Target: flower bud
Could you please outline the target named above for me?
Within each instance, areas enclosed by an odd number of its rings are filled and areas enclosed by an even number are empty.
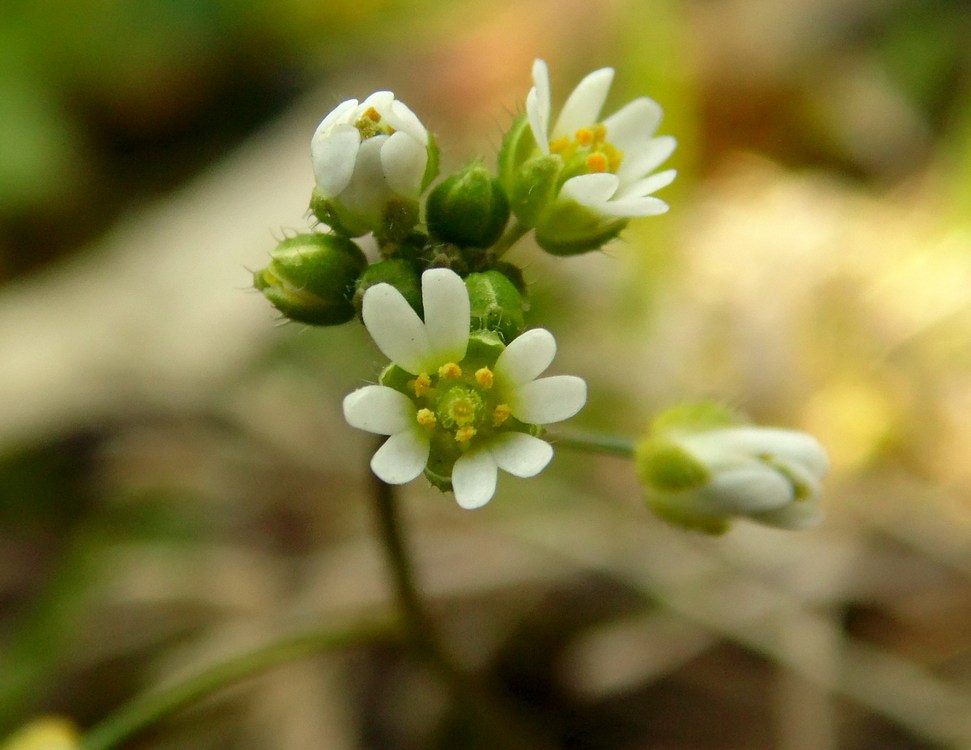
[[[712,534],[725,533],[734,517],[744,517],[767,525],[790,529],[804,528],[818,523],[822,517],[819,502],[821,481],[829,467],[825,451],[811,435],[795,431],[746,425],[724,408],[710,403],[673,408],[661,416],[635,451],[636,470],[645,490],[647,503],[658,515],[678,525]]]
[[[387,283],[396,288],[416,313],[423,315],[420,275],[411,262],[401,258],[394,258],[377,262],[367,267],[357,280],[353,301],[356,311],[360,316],[363,297],[368,288],[380,283]]]
[[[313,325],[334,325],[349,321],[354,315],[354,307],[351,300],[357,278],[367,264],[364,254],[351,240],[333,235],[315,233],[298,235],[284,240],[272,251],[270,264],[253,275],[254,285],[283,315],[292,320]]]
[[[481,162],[473,162],[441,183],[428,196],[426,215],[429,231],[441,240],[463,247],[487,248],[498,240],[508,221],[510,210],[505,191],[500,183]]]
[[[511,341],[525,331],[524,309],[525,305],[523,298],[511,280],[497,270],[469,274],[465,281],[471,303],[471,317],[473,328],[479,328],[498,332],[503,341]]]

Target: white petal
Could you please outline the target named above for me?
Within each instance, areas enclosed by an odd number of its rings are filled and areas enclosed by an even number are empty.
[[[356,118],[355,114],[358,104],[358,99],[350,99],[341,103],[327,115],[317,128],[317,133],[327,133],[336,125],[340,123],[352,123]]]
[[[718,511],[725,514],[754,513],[779,508],[794,501],[792,486],[788,480],[777,472],[764,466],[755,465],[726,471],[717,472],[711,482],[698,491],[699,496],[711,502]]]
[[[548,68],[543,60],[538,59],[534,61],[533,72],[534,86],[527,96],[526,105],[527,115],[534,138],[542,151],[548,155],[549,151],[550,90]]]
[[[641,198],[629,198],[607,201],[597,206],[590,206],[605,215],[620,218],[631,218],[657,215],[665,213],[669,210],[668,204],[657,198],[649,196]]]
[[[393,434],[373,456],[370,465],[373,473],[388,484],[404,484],[418,477],[426,467],[430,446],[427,433],[419,427]]]
[[[372,93],[360,104],[360,111],[362,114],[370,108],[374,108],[384,119],[385,112],[389,110],[394,99],[394,93],[386,90]]]
[[[498,436],[487,444],[487,449],[491,452],[499,467],[505,471],[518,477],[532,477],[539,473],[548,465],[553,455],[553,448],[550,444],[543,440],[528,434],[516,432],[508,432]]]
[[[381,435],[391,435],[406,429],[415,422],[416,406],[406,395],[386,386],[370,385],[359,389],[346,396],[343,402],[343,410],[346,421],[353,427]]]
[[[650,173],[671,156],[677,145],[676,139],[670,136],[662,136],[639,142],[633,147],[624,152],[624,156],[617,173],[621,180],[622,186],[634,181]]]
[[[816,526],[824,519],[824,514],[818,503],[804,500],[798,500],[790,503],[780,508],[764,512],[747,514],[749,518],[763,524],[779,528],[791,530],[801,530]]]
[[[630,102],[602,122],[607,128],[606,138],[611,143],[624,151],[631,145],[642,141],[651,137],[657,128],[662,118],[662,108],[654,101],[645,97],[641,97]]]
[[[599,115],[608,94],[614,75],[613,68],[602,68],[587,75],[576,87],[566,101],[553,128],[551,135],[551,141],[564,135],[572,138],[577,130],[583,127],[589,127],[597,123]]]
[[[819,442],[809,434],[800,431],[777,428],[753,427],[738,427],[718,430],[707,433],[712,440],[716,440],[733,449],[752,456],[765,455],[780,458],[792,463],[804,466],[818,478],[824,477],[828,470],[828,459],[825,451]]]
[[[398,131],[391,135],[383,144],[381,150],[381,161],[384,178],[391,189],[400,195],[411,198],[418,198],[426,167],[428,155],[426,147],[406,132]]]
[[[430,349],[428,367],[438,366],[447,362],[458,362],[464,358],[469,340],[470,320],[470,302],[467,288],[460,276],[448,269],[441,268],[425,271],[422,276],[422,293],[425,324]]]
[[[453,490],[458,504],[465,509],[479,508],[489,502],[495,493],[497,478],[497,466],[496,461],[490,452],[482,447],[468,452],[457,460],[453,468],[452,477]]]
[[[337,196],[346,188],[352,177],[360,144],[360,133],[355,127],[348,125],[339,125],[327,134],[319,128],[311,143],[311,156],[316,185],[324,196],[330,198]]]
[[[639,179],[624,187],[618,191],[617,198],[619,200],[626,198],[638,198],[647,196],[656,191],[670,184],[675,178],[677,174],[677,170],[671,169]]]
[[[566,375],[560,375],[543,378],[527,383],[516,390],[509,403],[513,416],[526,423],[542,425],[561,421],[570,418],[580,411],[586,401],[587,390],[585,381],[578,377]]]
[[[592,174],[580,175],[566,180],[561,188],[560,195],[564,198],[573,200],[582,205],[596,208],[611,199],[619,186],[619,178],[613,173],[594,173]]]
[[[549,331],[540,328],[528,330],[511,342],[500,354],[493,369],[495,378],[499,383],[498,387],[505,389],[515,389],[524,384],[534,380],[550,366],[556,353],[556,341]]]
[[[400,293],[391,285],[382,283],[368,288],[363,298],[362,315],[366,328],[381,351],[393,362],[408,372],[417,375],[426,369],[431,349],[424,324]]]
[[[399,100],[393,100],[388,111],[382,113],[389,125],[397,131],[405,133],[415,139],[423,146],[427,146],[429,140],[427,130],[412,110]]]

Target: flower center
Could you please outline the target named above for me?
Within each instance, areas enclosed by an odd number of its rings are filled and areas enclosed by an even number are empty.
[[[386,123],[379,112],[373,107],[369,107],[354,124],[361,134],[362,140],[366,140],[377,135],[390,135],[394,133],[395,129]]]
[[[611,143],[606,140],[607,128],[601,122],[592,126],[578,129],[572,139],[565,135],[550,142],[550,152],[561,156],[566,164],[566,171],[571,176],[600,172],[609,172],[616,173],[623,159],[623,152]]]

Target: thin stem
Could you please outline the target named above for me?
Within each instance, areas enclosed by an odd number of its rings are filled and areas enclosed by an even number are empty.
[[[500,258],[524,236],[529,231],[527,227],[522,226],[518,221],[514,221],[505,231],[496,243],[491,250],[493,255],[496,259]]]
[[[566,431],[548,435],[549,439],[559,448],[561,448],[632,458],[636,447],[636,440],[626,436],[614,435],[577,431]]]
[[[337,630],[315,631],[294,636],[223,662],[181,683],[156,693],[138,697],[86,733],[82,740],[82,750],[109,750],[118,746],[149,726],[204,698],[244,679],[310,655],[364,644],[392,636],[393,631],[387,622],[356,624]]]
[[[475,720],[484,737],[492,742],[493,746],[511,750],[550,750],[549,742],[521,720],[515,708],[507,701],[499,688],[463,671],[448,654],[437,637],[433,624],[422,603],[415,581],[414,569],[405,544],[396,499],[395,488],[375,477],[373,487],[380,538],[391,571],[397,602],[404,620],[404,628],[417,655],[425,660],[451,689],[459,704],[469,717]]]

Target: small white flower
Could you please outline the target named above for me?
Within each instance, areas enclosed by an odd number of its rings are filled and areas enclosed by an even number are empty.
[[[603,68],[587,75],[569,96],[552,127],[549,72],[544,60],[535,60],[533,68],[534,86],[528,94],[526,105],[529,124],[536,142],[544,154],[560,154],[567,163],[567,174],[573,174],[560,187],[559,198],[574,201],[602,215],[621,219],[660,214],[668,211],[668,204],[650,194],[673,182],[676,170],[651,174],[676,148],[676,140],[669,136],[653,137],[662,117],[661,106],[645,96],[635,99],[601,122],[599,117],[614,75],[613,68]]]
[[[763,524],[790,529],[802,529],[819,523],[823,516],[820,506],[821,483],[829,468],[825,451],[816,439],[805,433],[791,430],[741,425],[716,424],[707,428],[701,423],[680,427],[675,423],[658,430],[638,446],[636,458],[638,473],[645,487],[648,504],[663,517],[681,525],[715,533],[724,531],[733,517],[745,517]]]
[[[362,315],[367,329],[382,352],[408,377],[389,380],[398,386],[370,385],[350,393],[343,402],[344,414],[350,426],[390,437],[372,457],[371,468],[378,477],[391,484],[406,483],[424,473],[450,483],[460,507],[475,508],[486,504],[495,493],[498,468],[523,478],[537,475],[552,459],[552,446],[528,432],[531,427],[565,420],[576,414],[586,402],[586,383],[574,376],[537,377],[551,364],[556,348],[552,334],[543,329],[533,329],[516,338],[505,348],[494,338],[489,346],[470,347],[470,302],[464,281],[449,269],[431,269],[422,275],[423,322],[396,288],[384,283],[369,288],[363,298]]]
[[[360,103],[355,99],[344,101],[323,119],[310,142],[317,193],[337,209],[344,228],[354,236],[378,229],[382,224],[388,201],[396,197],[416,202],[422,189],[429,158],[430,135],[415,114],[388,90],[372,94]]]

